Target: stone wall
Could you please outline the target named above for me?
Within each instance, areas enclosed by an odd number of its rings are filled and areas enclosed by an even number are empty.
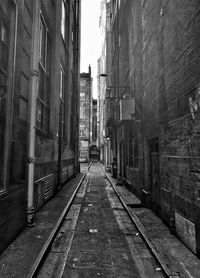
[[[77,132],[78,113],[75,108],[78,107],[79,96],[78,83],[79,53],[72,55],[75,49],[79,49],[76,39],[72,40],[72,36],[66,37],[66,43],[61,36],[61,1],[40,0],[41,10],[48,28],[48,32],[51,48],[51,55],[49,55],[51,77],[50,80],[50,89],[46,91],[51,102],[47,104],[50,112],[50,124],[48,129],[40,129],[37,125],[36,130],[35,164],[34,191],[40,191],[38,187],[45,185],[45,189],[41,191],[48,191],[48,195],[45,201],[51,197],[57,190],[57,186],[58,168],[60,171],[60,180],[63,184],[77,172],[77,159],[76,154],[77,150],[78,138],[72,135]],[[11,93],[8,97],[9,105],[10,120],[8,127],[7,145],[9,145],[6,155],[8,159],[6,165],[6,173],[7,179],[5,188],[1,187],[0,196],[0,252],[7,246],[26,225],[27,187],[27,172],[30,106],[31,86],[31,74],[32,46],[33,42],[32,38],[34,15],[34,7],[35,1],[27,0],[8,0],[3,2],[11,1],[11,5],[16,8],[17,13],[16,20],[13,16],[13,30],[10,30],[13,43],[16,35],[16,59],[14,55],[10,55],[10,75],[14,77]],[[64,121],[66,134],[62,138],[59,136],[60,81],[61,68],[61,63],[66,76],[65,81],[65,102],[64,106],[65,112]],[[66,25],[71,35],[78,25],[72,13],[74,9],[75,2],[67,1],[68,7],[67,11],[70,15],[66,17]],[[34,193],[34,201],[38,195]],[[60,147],[58,147],[60,137],[61,139]],[[11,46],[15,49],[15,43]],[[44,117],[47,123],[49,119]],[[38,38],[42,34],[38,33]],[[4,174],[5,173],[1,173],[1,178]]]
[[[139,183],[140,193],[144,187],[152,193],[155,189],[160,197],[154,201],[160,207],[163,220],[170,224],[170,218],[174,218],[176,212],[195,224],[197,247],[197,253],[200,253],[200,169],[200,91],[199,87],[200,81],[199,69],[200,65],[200,31],[200,2],[196,0],[165,0],[161,1],[153,0],[144,0],[142,1],[120,1],[118,23],[119,29],[116,35],[116,23],[113,22],[115,29],[115,37],[119,47],[119,84],[124,84],[130,86],[131,94],[135,99],[137,104],[136,116],[141,120],[141,124],[137,125],[135,133],[139,140],[142,138],[143,150],[140,154],[140,161],[144,161],[140,165],[143,169],[144,176],[135,186],[137,192]],[[151,146],[152,139],[156,141],[158,137],[159,146],[158,150],[159,156],[159,166],[157,170],[157,182],[153,184],[151,160],[151,156],[155,151]],[[132,180],[133,188],[136,174],[131,174],[128,170],[128,175]],[[117,61],[113,66],[113,72],[117,71]],[[116,50],[112,61],[116,60]]]

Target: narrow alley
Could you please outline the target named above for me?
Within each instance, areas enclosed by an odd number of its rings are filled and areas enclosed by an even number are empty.
[[[0,278],[66,278],[102,277],[107,278],[152,278],[157,277],[200,278],[200,66],[200,0],[0,0]]]
[[[102,277],[106,278],[141,277],[145,278],[160,277],[200,277],[199,260],[175,237],[154,213],[138,204],[138,199],[133,195],[127,194],[128,190],[123,186],[117,186],[115,179],[105,173],[103,165],[93,162],[87,172],[84,164],[82,169],[86,173],[70,183],[68,189],[64,188],[38,214],[38,223],[36,228],[27,228],[0,257],[0,277],[41,277],[75,277],[85,278]],[[115,191],[116,190],[132,215],[133,221],[129,216]],[[73,195],[78,184],[80,185],[73,200],[68,196]],[[55,233],[53,241],[48,240]],[[47,216],[51,214],[51,220]]]

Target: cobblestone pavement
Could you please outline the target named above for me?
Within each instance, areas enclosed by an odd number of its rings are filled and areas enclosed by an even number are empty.
[[[144,277],[164,277],[158,265],[134,226],[129,219],[110,184],[105,178],[103,173],[97,162],[91,167],[87,177],[87,181],[82,188],[74,202],[71,210],[65,220],[65,224],[62,228],[56,240],[49,256],[42,270],[39,275],[39,278],[50,277],[78,277],[82,278],[87,277],[91,278],[98,277],[110,278],[137,277],[137,278]],[[70,225],[71,221],[74,224]]]
[[[0,259],[0,278],[25,278],[30,270],[33,263],[37,257],[46,241],[51,233],[61,214],[63,210],[68,202],[76,187],[83,175],[82,173],[77,175],[77,177],[68,182],[40,211],[36,214],[35,221],[36,224],[35,227],[26,227],[19,235],[9,247],[1,254]]]
[[[98,163],[92,165],[84,181],[57,237],[42,271],[40,272],[39,277],[56,277],[91,278],[102,277],[106,278],[141,277],[146,278],[163,277],[161,269],[153,257],[137,230],[128,217],[107,179],[105,179],[103,167]],[[69,200],[82,175],[71,181],[55,196],[45,206],[36,216],[36,226],[33,228],[26,228],[0,257],[0,277],[7,278],[25,278],[42,247],[52,230],[63,209]],[[179,277],[188,278],[196,278],[200,277],[200,267],[199,259],[176,238],[170,234],[168,229],[154,213],[146,208],[138,207],[129,209],[135,213],[149,238],[174,272],[175,274],[179,267],[180,273]],[[132,198],[131,192],[127,202],[135,202],[136,197]],[[127,197],[127,190],[123,194],[123,187],[119,187],[121,194]],[[116,180],[109,177],[112,183],[116,185]]]
[[[153,211],[147,208],[143,207],[137,207],[138,203],[137,197],[129,192],[129,197],[132,203],[129,209],[130,214],[132,215],[136,222],[138,222],[143,231],[162,260],[165,264],[171,274],[170,278],[171,277],[192,278],[200,278],[200,262],[199,258],[188,249],[175,235],[171,234],[168,228],[162,221],[159,217],[157,217]],[[106,175],[110,181],[118,192],[122,195],[122,196],[125,201],[127,194],[127,189],[123,186],[116,186],[117,180],[112,178],[110,174]],[[130,201],[128,199],[127,202],[126,203]]]

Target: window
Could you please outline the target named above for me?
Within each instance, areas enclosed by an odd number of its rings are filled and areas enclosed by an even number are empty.
[[[134,146],[133,137],[133,127],[131,127],[128,132],[127,137],[128,135],[128,159],[129,161],[128,160],[129,167],[133,167],[133,144]]]
[[[41,13],[40,22],[40,36],[39,63],[39,77],[38,92],[37,107],[36,124],[37,128],[38,128],[46,132],[50,131],[49,130],[49,116],[50,110],[49,112],[50,96],[50,67],[51,53],[50,55],[51,49],[51,44],[47,26]]]
[[[79,132],[79,136],[81,137],[85,137],[86,136],[85,131],[85,125],[80,125]]]
[[[66,81],[65,77],[65,73],[61,65],[60,74],[60,119],[61,131],[60,129],[61,134],[61,138],[64,139],[65,137],[65,79]]]
[[[80,93],[80,101],[85,101],[85,93]]]
[[[81,82],[80,82],[82,87],[84,87],[86,85],[86,81],[83,79],[82,78]]]
[[[134,147],[134,168],[139,168],[139,145],[137,139],[138,138],[135,138]]]
[[[86,117],[85,111],[85,107],[84,106],[80,106],[80,117],[81,119],[85,119]]]
[[[12,70],[14,73],[13,64],[14,50],[15,30],[16,12],[16,8],[11,0],[5,1],[0,1],[0,191],[3,192],[6,186],[7,166],[8,151],[9,143],[9,134],[10,116],[11,112],[10,109],[11,105],[12,89]]]
[[[86,81],[85,80],[81,80],[80,83],[81,86],[85,86],[86,85]]]
[[[61,14],[62,12],[61,17],[61,34],[64,40],[65,40],[66,34],[66,0],[62,0],[62,9]]]

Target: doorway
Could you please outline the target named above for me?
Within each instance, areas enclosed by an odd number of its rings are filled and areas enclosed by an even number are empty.
[[[160,166],[159,147],[159,139],[157,138],[153,138],[155,139],[150,140],[149,144],[150,156],[150,187],[152,204],[152,208],[156,213],[158,215],[161,209],[161,198],[160,179]]]

